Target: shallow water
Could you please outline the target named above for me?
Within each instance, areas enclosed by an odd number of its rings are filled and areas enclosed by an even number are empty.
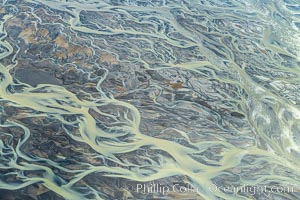
[[[296,0],[229,0],[225,1],[211,0],[198,1],[172,0],[50,0],[2,0],[0,10],[0,114],[0,199],[215,199],[300,199],[300,193],[300,33],[300,3]]]

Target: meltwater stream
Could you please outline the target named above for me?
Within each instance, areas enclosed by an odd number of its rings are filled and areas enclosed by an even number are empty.
[[[6,200],[15,199],[34,200],[59,199],[229,199],[300,199],[300,10],[300,1],[294,0],[155,0],[0,0],[0,173],[0,199]]]

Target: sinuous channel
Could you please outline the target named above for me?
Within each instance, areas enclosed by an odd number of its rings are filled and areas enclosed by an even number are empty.
[[[233,200],[238,199],[300,199],[300,0],[90,0],[0,0],[0,200],[25,200],[142,199],[217,199]]]

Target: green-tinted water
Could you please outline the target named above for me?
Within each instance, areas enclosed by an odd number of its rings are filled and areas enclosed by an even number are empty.
[[[140,1],[136,0],[50,0],[3,1],[0,10],[1,23],[0,28],[0,76],[0,177],[1,199],[208,199],[299,199],[300,179],[300,93],[300,3],[296,0],[275,1],[267,0],[230,0],[226,1],[208,0],[201,1],[163,0]]]

